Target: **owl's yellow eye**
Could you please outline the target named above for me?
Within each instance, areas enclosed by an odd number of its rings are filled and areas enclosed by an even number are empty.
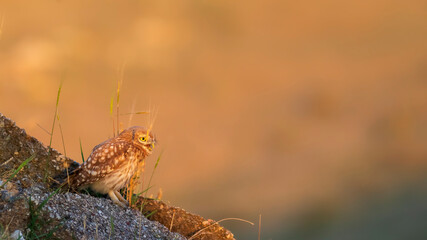
[[[138,139],[142,142],[146,142],[147,141],[146,137],[141,137]]]

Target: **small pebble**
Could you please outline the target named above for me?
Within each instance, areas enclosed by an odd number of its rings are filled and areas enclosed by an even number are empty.
[[[20,230],[16,230],[10,235],[10,239],[15,240],[22,239],[20,240],[25,239],[21,231]]]

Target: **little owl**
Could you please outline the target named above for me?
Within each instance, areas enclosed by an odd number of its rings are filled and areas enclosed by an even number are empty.
[[[109,195],[113,202],[121,206],[126,206],[127,202],[118,191],[128,184],[137,169],[138,163],[151,154],[153,148],[156,141],[155,137],[143,127],[134,126],[124,130],[116,137],[107,140],[94,147],[88,159],[73,172],[69,182],[72,189],[81,189],[89,187],[96,192]]]

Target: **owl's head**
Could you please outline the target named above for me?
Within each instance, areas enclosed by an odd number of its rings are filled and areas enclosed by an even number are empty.
[[[156,139],[152,132],[148,131],[146,128],[138,126],[134,126],[124,130],[120,133],[118,137],[123,138],[124,138],[133,142],[133,144],[142,150],[147,154],[151,154],[156,142]]]

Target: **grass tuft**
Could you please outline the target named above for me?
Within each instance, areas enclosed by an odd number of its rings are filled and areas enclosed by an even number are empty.
[[[126,192],[126,198],[129,202],[130,206],[133,206],[136,201],[137,198],[141,193],[136,194],[136,196],[134,196],[135,189],[137,185],[140,178],[140,175],[144,172],[145,168],[145,161],[142,161],[138,163],[137,169],[133,176],[132,177],[128,185],[125,190]]]
[[[120,121],[120,115],[129,115],[129,126],[131,123],[133,115],[143,114],[147,114],[152,111],[134,111],[135,101],[130,112],[122,114],[120,114],[120,99],[121,89],[123,84],[125,64],[124,62],[119,69],[119,77],[117,83],[117,87],[115,93],[115,95],[113,94],[110,100],[110,115],[112,120],[113,126],[113,137],[119,135],[121,128],[122,124]],[[153,175],[159,163],[160,158],[159,156],[156,163],[148,185],[147,189],[139,193],[135,193],[135,191],[138,186],[142,186],[142,184],[139,185],[140,176],[144,173],[145,169],[145,161],[138,163],[137,169],[134,174],[131,178],[128,185],[123,189],[122,188],[121,193],[129,203],[130,206],[134,206],[138,198],[142,194],[147,194],[147,191],[153,186],[150,186]],[[155,117],[149,120],[149,125],[147,133],[147,136],[152,129]],[[114,114],[114,107],[116,110]],[[116,101],[114,106],[114,100]]]
[[[54,233],[62,226],[62,222],[56,225],[51,229],[47,233],[45,229],[48,225],[52,223],[52,220],[47,220],[47,221],[42,218],[42,209],[47,203],[51,198],[53,196],[59,192],[60,187],[53,192],[44,200],[36,207],[32,201],[30,196],[28,203],[30,215],[29,216],[29,221],[27,227],[28,232],[25,239],[29,240],[44,239],[51,239]]]
[[[151,174],[150,178],[148,182],[148,187],[144,190],[138,194],[136,196],[137,199],[143,192],[144,194],[144,198],[142,202],[139,207],[140,208],[140,212],[148,218],[155,213],[155,211],[150,213],[146,212],[143,212],[143,210],[145,206],[146,202],[145,199],[147,198],[148,190],[152,188],[151,182],[155,171],[157,168],[161,158],[162,154],[161,152],[158,158]],[[162,194],[158,194],[159,196]]]

